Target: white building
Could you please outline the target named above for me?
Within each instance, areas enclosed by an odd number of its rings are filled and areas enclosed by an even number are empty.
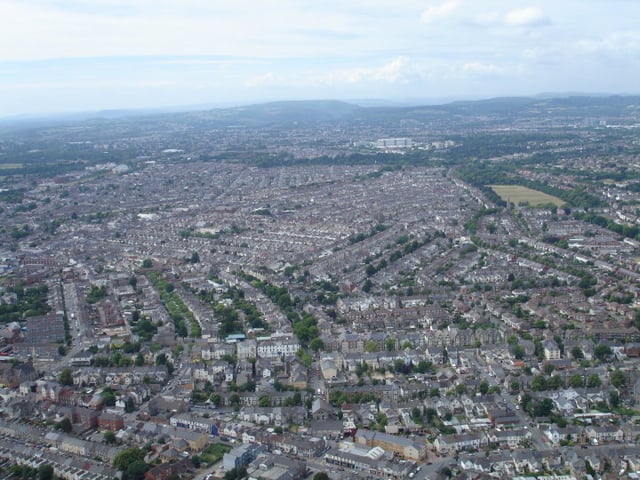
[[[272,339],[259,342],[257,346],[257,356],[260,358],[277,358],[281,356],[288,356],[295,355],[296,353],[301,347],[300,343],[295,338],[279,338],[275,339]]]

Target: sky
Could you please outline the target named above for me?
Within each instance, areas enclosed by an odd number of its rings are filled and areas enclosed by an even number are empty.
[[[380,99],[423,103],[462,98],[481,98],[563,92],[624,94],[640,93],[640,0],[167,0],[0,0],[0,117],[20,115],[209,104],[222,106],[280,100],[325,99]]]

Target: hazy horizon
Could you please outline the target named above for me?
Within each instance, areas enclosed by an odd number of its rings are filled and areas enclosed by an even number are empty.
[[[0,15],[6,20],[0,40],[0,117],[60,114],[114,110],[167,109],[202,105],[217,106],[240,105],[285,100],[332,99],[355,102],[366,99],[396,102],[478,99],[509,96],[534,96],[547,92],[635,94],[640,73],[640,33],[635,20],[640,17],[640,2],[633,0],[530,0],[368,0],[329,1],[319,4],[305,0],[267,0],[262,2],[185,0],[180,2],[105,0],[0,0]]]
[[[591,97],[635,96],[640,94],[628,93],[587,92],[543,92],[530,95],[519,95],[498,97],[494,96],[481,97],[477,96],[462,96],[458,97],[398,99],[371,98],[351,99],[321,98],[315,99],[311,98],[297,99],[276,98],[263,100],[230,102],[190,104],[178,105],[160,105],[147,107],[111,108],[88,110],[40,112],[5,115],[0,114],[0,122],[52,120],[81,120],[94,117],[98,118],[105,117],[122,117],[168,113],[181,113],[185,112],[240,108],[275,103],[316,102],[329,102],[336,101],[364,107],[412,107],[444,105],[460,102],[480,102],[503,98],[528,98],[555,99],[573,97]]]

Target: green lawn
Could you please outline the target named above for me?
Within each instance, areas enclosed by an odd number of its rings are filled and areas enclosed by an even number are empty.
[[[564,201],[558,198],[539,191],[534,190],[526,187],[515,185],[490,185],[496,194],[500,196],[502,200],[517,205],[525,202],[532,206],[537,206],[551,204],[561,207],[565,205]]]

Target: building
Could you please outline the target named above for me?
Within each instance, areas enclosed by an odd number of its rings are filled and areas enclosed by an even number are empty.
[[[560,349],[555,341],[551,339],[548,339],[543,342],[543,346],[544,354],[546,360],[559,360],[561,357],[561,353]]]
[[[253,461],[248,469],[248,478],[258,480],[300,480],[306,477],[308,472],[304,461],[294,460],[282,455],[266,454],[261,454]]]
[[[300,343],[293,338],[280,338],[276,339],[272,339],[259,342],[257,346],[257,356],[261,358],[277,358],[283,356],[288,356],[295,355],[296,353],[301,347]]]
[[[384,149],[403,149],[410,148],[414,145],[410,138],[402,137],[400,138],[394,138],[378,139],[375,144],[377,148]]]
[[[107,412],[103,412],[98,419],[98,424],[100,429],[106,430],[117,431],[124,428],[124,420],[122,416],[118,414]]]
[[[354,439],[356,444],[369,447],[379,447],[386,451],[394,453],[407,460],[419,461],[425,457],[427,452],[425,443],[412,440],[406,437],[396,436],[385,433],[366,430],[359,430],[356,434]]]
[[[223,459],[223,467],[225,471],[227,471],[247,465],[255,460],[260,453],[266,451],[265,447],[256,444],[248,443],[247,444],[243,444],[224,454]]]
[[[187,428],[187,429],[213,435],[217,434],[218,430],[217,423],[215,419],[193,416],[188,413],[174,415],[170,420],[170,425],[176,427]]]

